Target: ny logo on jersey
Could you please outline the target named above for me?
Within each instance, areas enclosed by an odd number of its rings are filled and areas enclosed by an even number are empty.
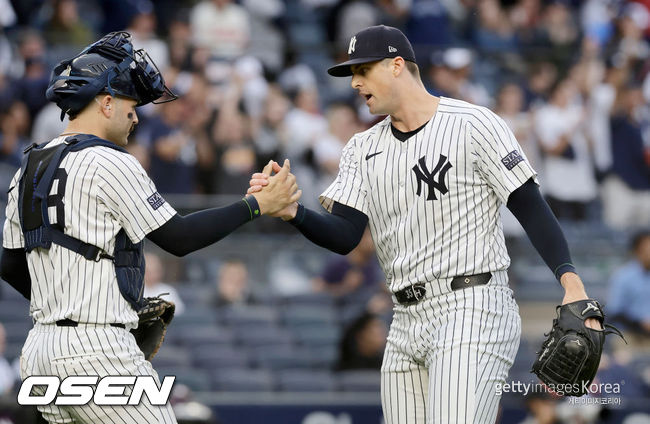
[[[428,193],[427,200],[437,200],[435,190],[437,190],[443,195],[447,193],[448,189],[445,182],[445,178],[447,173],[452,166],[448,161],[446,156],[440,155],[438,162],[432,172],[429,172],[425,160],[424,156],[419,159],[418,164],[412,168],[416,176],[417,182],[417,195],[420,196],[422,191],[422,182],[426,183],[428,187]]]

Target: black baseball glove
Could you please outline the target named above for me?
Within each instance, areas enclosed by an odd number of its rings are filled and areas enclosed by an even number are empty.
[[[170,323],[174,315],[175,307],[174,303],[165,300],[160,297],[143,298],[144,306],[138,311],[139,321],[138,328],[131,330],[135,338],[137,343],[147,360],[151,360],[156,354],[163,343],[167,327]]]
[[[532,370],[549,388],[558,394],[572,396],[581,396],[587,393],[590,385],[596,374],[599,365],[606,334],[613,333],[623,337],[619,330],[610,325],[604,324],[604,316],[601,306],[596,300],[588,299],[565,304],[557,307],[557,317],[553,322],[553,326],[549,334],[544,335],[549,337],[543,342],[541,351],[533,365]],[[604,330],[596,330],[589,328],[585,325],[585,319],[594,318],[601,322]]]

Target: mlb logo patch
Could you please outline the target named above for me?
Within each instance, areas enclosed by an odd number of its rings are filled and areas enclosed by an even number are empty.
[[[148,198],[147,199],[148,202],[153,209],[154,210],[156,210],[165,203],[165,201],[163,197],[157,192],[156,192]]]
[[[524,160],[520,153],[516,150],[509,153],[505,157],[501,159],[502,162],[508,170],[512,170],[517,164]]]

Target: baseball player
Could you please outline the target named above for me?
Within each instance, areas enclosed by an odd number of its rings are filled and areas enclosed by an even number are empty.
[[[338,77],[352,76],[351,85],[362,96],[372,114],[388,115],[384,120],[351,138],[343,150],[337,178],[319,198],[327,212],[314,212],[297,203],[276,214],[291,223],[314,243],[344,255],[356,246],[369,223],[377,253],[395,302],[393,318],[382,365],[382,404],[386,423],[495,423],[499,400],[496,385],[504,382],[517,353],[521,329],[518,307],[507,282],[508,258],[498,210],[504,202],[519,220],[536,248],[565,289],[564,304],[588,297],[575,270],[561,229],[539,192],[535,173],[509,129],[497,115],[485,108],[454,99],[429,95],[421,81],[412,46],[400,30],[382,25],[365,29],[351,38],[348,51],[350,60],[328,69],[329,74]],[[251,178],[249,193],[265,190],[268,176],[281,168],[273,163]],[[600,328],[599,321],[591,319],[589,326]]]
[[[157,69],[144,51],[134,51],[128,32],[110,33],[71,59],[61,62],[53,72],[47,95],[71,120],[64,133],[45,144],[30,146],[22,166],[11,182],[3,234],[3,250],[0,265],[1,276],[30,300],[30,313],[34,321],[21,354],[21,376],[52,375],[62,379],[72,375],[112,376],[117,375],[149,375],[158,380],[157,374],[141,352],[130,330],[138,325],[137,307],[142,300],[143,278],[142,242],[146,237],[170,253],[181,256],[214,243],[240,226],[262,214],[273,213],[296,201],[300,195],[287,162],[267,193],[261,192],[225,207],[205,210],[181,217],[162,197],[138,161],[124,150],[128,136],[138,122],[136,107],[152,102],[175,99]],[[43,405],[38,408],[46,420],[52,423],[176,423],[170,404],[153,407],[145,395],[140,405],[128,406],[101,406],[91,402],[84,406]],[[44,388],[36,385],[38,395],[43,395]]]

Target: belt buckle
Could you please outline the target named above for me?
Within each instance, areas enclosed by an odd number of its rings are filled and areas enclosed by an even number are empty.
[[[420,284],[416,284],[409,286],[406,290],[405,294],[408,300],[402,304],[407,306],[419,303],[419,301],[423,299],[426,292],[424,285]],[[420,294],[420,290],[422,290],[422,294]]]

